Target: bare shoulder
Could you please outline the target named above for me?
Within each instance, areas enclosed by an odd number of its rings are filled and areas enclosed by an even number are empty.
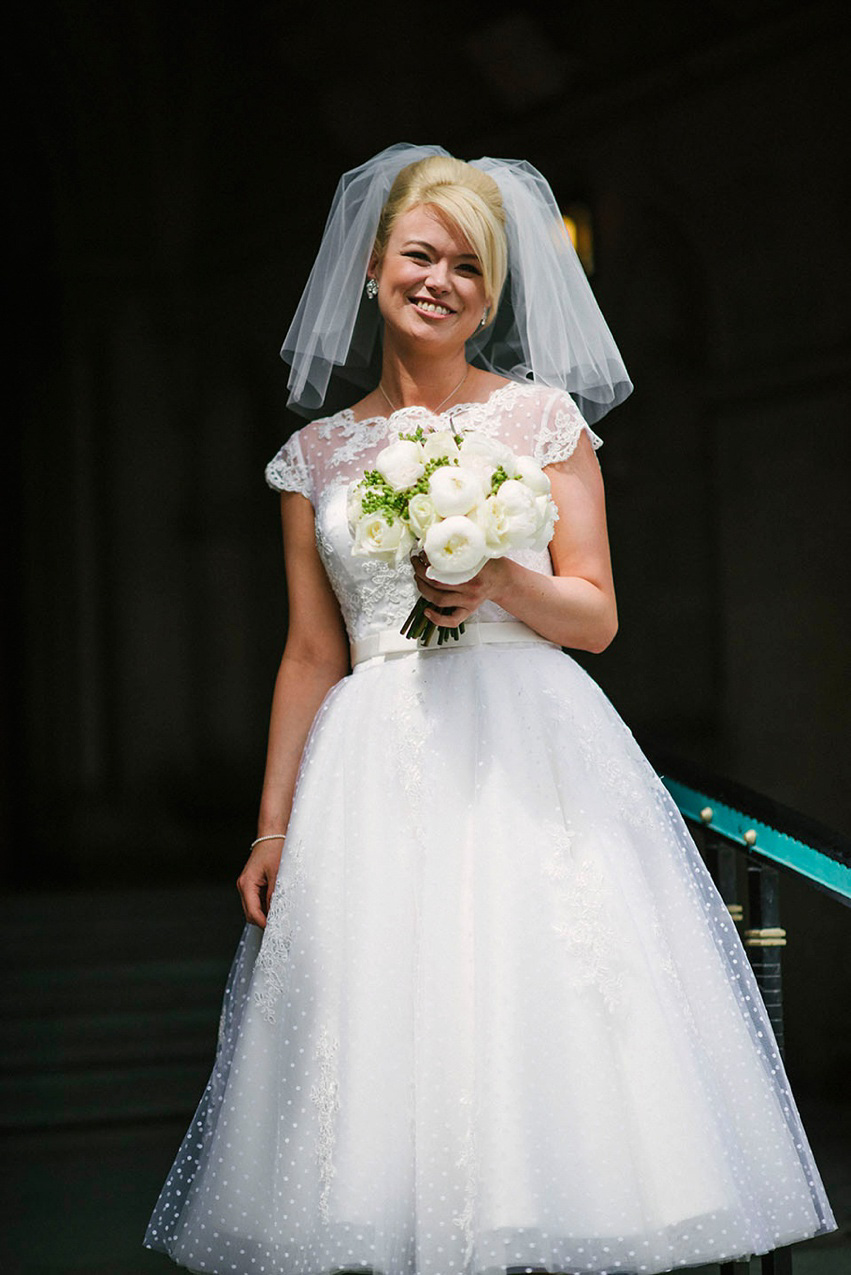
[[[484,399],[496,390],[501,389],[510,384],[516,384],[510,378],[482,369],[473,369],[466,386],[464,397],[468,396]]]
[[[350,413],[355,422],[360,422],[366,420],[372,420],[387,413],[387,405],[380,392],[377,388],[345,409],[346,413]]]

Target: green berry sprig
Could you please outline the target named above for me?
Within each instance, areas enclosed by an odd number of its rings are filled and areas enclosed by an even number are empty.
[[[491,478],[491,494],[495,495],[503,483],[509,479],[509,476],[501,464],[495,470]]]

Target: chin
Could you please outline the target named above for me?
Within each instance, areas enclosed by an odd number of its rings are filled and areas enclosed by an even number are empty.
[[[472,333],[468,333],[463,326],[454,321],[428,322],[415,313],[407,323],[399,324],[396,328],[400,335],[404,332],[407,337],[424,342],[445,345],[450,348],[465,344]]]

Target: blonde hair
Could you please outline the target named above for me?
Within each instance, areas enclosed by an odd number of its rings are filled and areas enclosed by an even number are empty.
[[[505,214],[500,190],[494,179],[480,169],[450,156],[430,156],[404,167],[397,175],[381,214],[374,244],[374,254],[380,260],[384,253],[393,227],[398,218],[415,207],[426,205],[436,209],[458,228],[478,256],[489,307],[488,324],[492,322],[507,272],[507,247],[505,231]]]

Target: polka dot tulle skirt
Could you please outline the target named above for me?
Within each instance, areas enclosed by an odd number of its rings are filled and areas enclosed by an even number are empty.
[[[653,1272],[764,1251],[833,1229],[834,1223],[750,968],[733,925],[670,798],[606,698],[574,661],[553,647],[462,648],[365,664],[332,689],[317,717],[304,755],[290,827],[267,929],[246,928],[227,984],[215,1069],[152,1217],[145,1242],[192,1271],[262,1275],[320,1275],[361,1269],[385,1275],[479,1275],[531,1268],[553,1272]]]

